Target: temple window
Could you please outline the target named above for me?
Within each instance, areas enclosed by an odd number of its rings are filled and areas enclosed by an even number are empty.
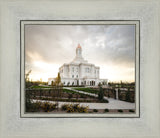
[[[89,68],[85,68],[85,72],[88,73],[90,72],[90,69]]]

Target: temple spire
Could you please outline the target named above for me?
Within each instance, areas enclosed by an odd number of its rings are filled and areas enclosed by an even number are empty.
[[[78,43],[77,47],[76,48],[76,56],[72,62],[73,63],[87,63],[88,61],[83,59],[82,54],[82,48],[80,44]]]
[[[80,44],[78,42],[78,44],[77,48],[81,48]]]
[[[76,57],[82,58],[82,49],[79,43],[76,49]]]

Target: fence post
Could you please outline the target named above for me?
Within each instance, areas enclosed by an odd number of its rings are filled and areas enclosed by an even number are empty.
[[[119,91],[118,93],[119,89],[116,89],[116,98],[118,101],[119,97]]]

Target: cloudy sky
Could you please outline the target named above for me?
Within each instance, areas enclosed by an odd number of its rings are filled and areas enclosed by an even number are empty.
[[[50,78],[56,77],[58,72],[59,67],[64,63],[68,63],[72,61],[76,54],[75,50],[79,42],[82,47],[82,54],[84,58],[90,63],[94,63],[95,65],[100,67],[100,78],[106,78],[112,81],[129,81],[127,82],[135,81],[135,25],[25,25],[25,58],[26,72],[31,69],[32,71],[29,77],[34,81],[42,79],[43,81],[47,81],[49,77]]]

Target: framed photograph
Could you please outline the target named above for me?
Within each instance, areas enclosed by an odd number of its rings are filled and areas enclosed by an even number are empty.
[[[139,29],[140,25],[140,21],[84,21],[32,21],[22,20],[21,23],[21,98],[21,116],[24,117],[139,117],[140,110],[139,99],[139,40],[140,34]],[[86,58],[91,60],[87,62]]]
[[[87,0],[83,1],[77,0],[74,1],[70,0],[61,1],[55,0],[22,0],[0,0],[0,138],[107,138],[160,138],[160,112],[159,108],[160,102],[159,98],[160,86],[160,58],[159,54],[160,48],[160,43],[159,39],[160,35],[160,2],[157,0],[119,0],[113,1],[107,0],[95,1]]]

